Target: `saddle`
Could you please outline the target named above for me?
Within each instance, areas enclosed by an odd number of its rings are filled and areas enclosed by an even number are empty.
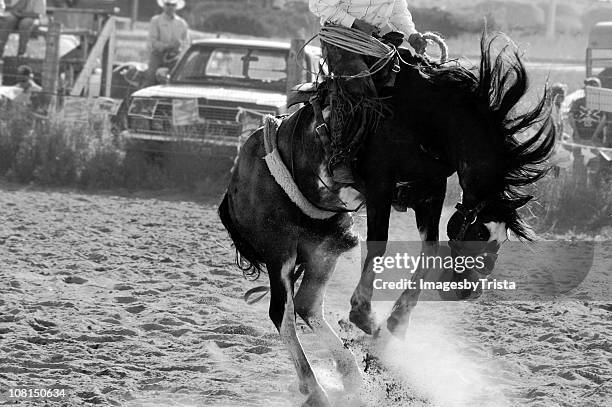
[[[288,97],[287,108],[302,103],[312,106],[315,122],[315,131],[321,141],[326,154],[330,154],[331,142],[331,137],[328,125],[325,121],[323,114],[323,109],[327,106],[328,86],[327,81],[321,83],[315,82],[302,83],[293,87]]]

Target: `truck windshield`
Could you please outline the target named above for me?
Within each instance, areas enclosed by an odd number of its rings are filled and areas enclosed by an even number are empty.
[[[287,65],[287,52],[283,50],[277,50],[231,47],[193,47],[185,56],[175,71],[172,79],[173,83],[198,83],[209,82],[223,85],[242,86],[269,90],[284,91],[286,86]]]

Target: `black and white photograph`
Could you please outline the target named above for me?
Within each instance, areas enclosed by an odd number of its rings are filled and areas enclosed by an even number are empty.
[[[600,407],[612,405],[612,0],[0,0],[0,406],[63,407]]]

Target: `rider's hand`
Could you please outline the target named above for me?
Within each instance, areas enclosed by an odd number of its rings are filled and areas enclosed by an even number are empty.
[[[369,35],[373,35],[374,34],[378,35],[380,31],[381,30],[377,27],[363,20],[359,19],[355,19],[355,20],[352,25],[352,28],[359,30]]]
[[[416,32],[416,33],[411,34],[408,38],[408,42],[413,49],[419,54],[423,54],[425,52],[427,45],[427,41],[423,36],[421,33]]]

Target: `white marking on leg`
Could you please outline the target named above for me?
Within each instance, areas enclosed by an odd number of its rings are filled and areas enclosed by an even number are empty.
[[[322,405],[328,403],[326,394],[318,382],[314,373],[300,343],[296,330],[295,311],[294,302],[292,294],[292,281],[291,276],[294,269],[294,262],[283,265],[281,272],[281,279],[286,292],[286,300],[284,313],[279,332],[282,339],[289,352],[297,372],[300,385],[300,393],[314,397],[320,400]]]
[[[314,310],[315,316],[309,317],[308,321],[314,332],[322,343],[327,347],[336,363],[336,369],[342,376],[343,383],[346,391],[355,391],[361,386],[362,378],[360,374],[358,365],[353,354],[349,349],[345,348],[341,339],[336,334],[328,323],[324,318],[321,305],[319,310]]]
[[[432,270],[428,268],[424,267],[425,258],[421,258],[423,262],[419,262],[418,266],[414,273],[412,274],[411,281],[416,283],[416,288],[404,291],[395,303],[393,312],[389,318],[397,320],[397,326],[402,326],[397,330],[400,332],[404,330],[409,324],[411,313],[418,303],[421,294],[420,283],[421,280],[427,280],[429,275]],[[425,230],[419,231],[422,242],[421,249],[421,253],[426,257],[432,256],[436,254],[436,246],[432,245],[432,242],[426,242],[427,235]]]
[[[498,241],[496,242],[501,245],[503,243],[508,239],[508,235],[506,225],[504,222],[489,222],[484,224],[490,232],[490,237],[488,242]]]

